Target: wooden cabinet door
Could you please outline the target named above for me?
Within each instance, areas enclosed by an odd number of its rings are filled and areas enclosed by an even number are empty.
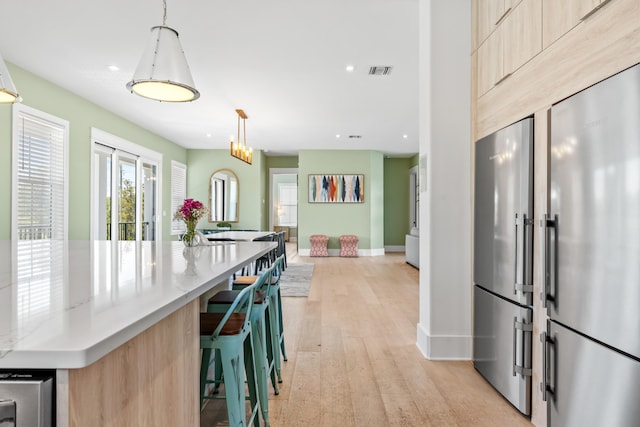
[[[510,7],[511,2],[517,0],[477,0],[477,7],[478,43],[481,44],[496,28],[501,21],[506,12]],[[506,3],[510,4],[505,7]]]
[[[543,0],[543,48],[547,47],[575,26],[580,23],[581,19],[608,0]]]
[[[514,10],[507,17],[502,25],[504,28],[504,75],[508,75],[518,69],[536,55],[542,50],[542,5],[540,0],[522,0]]]
[[[478,49],[478,96],[480,96],[488,91],[504,76],[503,43],[503,29],[501,25],[497,30],[492,33]]]

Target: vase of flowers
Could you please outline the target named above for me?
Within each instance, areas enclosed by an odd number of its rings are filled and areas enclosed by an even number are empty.
[[[182,237],[183,244],[188,247],[196,246],[198,242],[196,238],[196,226],[198,221],[205,216],[208,210],[202,203],[193,199],[189,198],[184,200],[183,205],[180,206],[174,215],[174,219],[180,219],[184,221],[186,226],[186,230]]]

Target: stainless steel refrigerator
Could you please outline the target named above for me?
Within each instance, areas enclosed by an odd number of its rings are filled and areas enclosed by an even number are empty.
[[[544,337],[544,368],[542,389],[548,404],[548,422],[550,426],[601,426],[616,427],[640,425],[640,66],[634,66],[554,105],[551,114],[550,179],[550,213],[544,221],[545,287],[543,294],[549,317],[547,333]]]
[[[532,272],[533,188],[533,118],[526,118],[477,141],[475,146],[474,213],[474,366],[499,392],[524,414],[530,415],[531,392]]]

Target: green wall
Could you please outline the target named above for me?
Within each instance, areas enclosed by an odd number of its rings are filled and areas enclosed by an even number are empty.
[[[253,164],[249,165],[237,159],[231,157],[228,150],[214,150],[208,149],[204,150],[188,149],[187,154],[187,196],[199,200],[209,207],[209,181],[213,173],[220,169],[229,169],[237,175],[239,188],[239,222],[231,224],[233,229],[247,229],[266,230],[268,219],[264,219],[268,206],[264,186],[266,163],[264,154],[260,151],[254,151]],[[212,223],[202,220],[198,224],[198,229],[216,228],[216,223]]]
[[[163,239],[170,239],[170,224],[172,215],[170,207],[171,160],[186,163],[187,154],[185,149],[136,125],[129,121],[108,111],[69,91],[7,62],[9,70],[15,84],[23,98],[23,104],[53,115],[68,121],[70,125],[69,146],[69,239],[88,239],[90,230],[90,210],[91,128],[94,127],[163,154],[163,166],[162,175],[163,189],[162,198],[164,215],[162,219],[163,225]],[[11,105],[0,105],[0,239],[10,239],[11,191],[11,147],[12,109]]]
[[[266,157],[267,169],[275,168],[298,168],[298,156],[271,156]]]
[[[419,165],[419,154],[415,154],[410,158],[410,162],[409,166],[410,168]]]
[[[405,235],[409,233],[409,170],[411,167],[411,158],[386,158],[384,161],[384,246],[404,246],[405,242]]]
[[[384,229],[383,188],[384,176],[383,157],[380,152],[370,151],[340,150],[301,150],[299,154],[298,247],[309,250],[309,236],[315,234],[324,234],[329,236],[329,249],[339,248],[339,236],[343,234],[354,234],[360,236],[359,249],[383,249]],[[308,174],[364,174],[364,203],[308,203]]]
[[[8,63],[10,73],[23,98],[24,104],[69,121],[70,125],[69,152],[69,239],[89,239],[90,211],[91,128],[94,127],[163,154],[162,187],[163,213],[163,239],[171,239],[170,224],[172,214],[170,206],[171,159],[188,165],[187,195],[208,204],[208,185],[211,174],[218,169],[229,168],[238,175],[240,192],[239,222],[232,228],[245,229],[268,229],[269,168],[299,168],[299,228],[299,244],[301,248],[309,248],[308,235],[322,233],[331,236],[330,248],[339,248],[337,237],[341,234],[356,234],[361,237],[360,247],[364,249],[379,249],[387,245],[403,245],[408,215],[408,169],[417,163],[418,155],[408,159],[384,159],[381,153],[372,151],[340,150],[304,150],[297,156],[279,156],[267,157],[260,151],[255,152],[253,166],[230,157],[227,150],[187,150],[48,81]],[[308,175],[318,173],[365,174],[365,202],[361,204],[310,204],[307,200]],[[0,239],[10,239],[11,191],[11,105],[0,105]],[[201,221],[199,228],[212,228],[215,224]]]

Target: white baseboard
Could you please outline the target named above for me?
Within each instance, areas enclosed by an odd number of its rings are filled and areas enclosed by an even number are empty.
[[[422,324],[417,324],[417,340],[416,345],[426,359],[433,360],[472,360],[472,350],[473,336],[454,336],[450,335],[430,336],[424,329]]]

